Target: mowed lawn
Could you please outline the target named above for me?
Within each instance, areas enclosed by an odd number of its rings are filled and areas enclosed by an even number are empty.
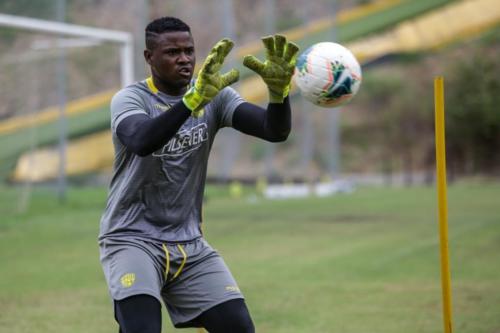
[[[247,298],[258,332],[263,333],[421,333],[443,332],[436,194],[434,187],[410,188],[359,188],[354,193],[321,198],[268,201],[256,197],[228,198],[224,189],[209,190],[204,212],[206,237],[212,245],[222,253]],[[20,189],[1,187],[0,195],[0,332],[52,332],[84,333],[117,332],[107,291],[99,263],[97,243],[98,223],[106,195],[105,188],[71,188],[65,206],[58,205],[52,190],[35,190],[28,213],[16,213]],[[468,183],[449,187],[449,219],[453,298],[453,317],[454,331],[462,333],[500,333],[500,183]],[[165,315],[164,332],[175,332]]]

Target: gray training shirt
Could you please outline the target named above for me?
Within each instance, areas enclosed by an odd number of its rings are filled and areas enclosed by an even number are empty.
[[[111,125],[115,156],[113,171],[106,208],[101,219],[99,238],[128,236],[154,239],[166,242],[178,242],[189,241],[200,237],[201,210],[209,153],[218,130],[223,127],[232,125],[232,116],[235,108],[245,101],[231,87],[224,88],[209,104],[204,107],[204,112],[197,118],[190,116],[170,141],[162,148],[150,155],[142,157],[128,151],[118,138],[116,132],[118,124],[127,117],[136,114],[145,114],[153,118],[164,112],[168,112],[169,107],[181,100],[182,96],[170,96],[158,91],[150,78],[131,85],[119,91],[111,100]]]

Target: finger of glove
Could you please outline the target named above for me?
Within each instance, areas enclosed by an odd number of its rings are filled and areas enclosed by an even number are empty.
[[[212,47],[212,48],[209,54],[219,54],[221,50],[228,46],[229,44],[232,47],[233,42],[229,39],[228,38],[224,38],[220,40]]]
[[[210,52],[210,54],[213,54],[215,58],[215,63],[212,67],[212,73],[214,73],[219,70],[224,62],[224,60],[233,47],[234,43],[229,39],[227,38],[223,38],[225,39],[222,39],[218,42],[214,46]]]
[[[200,68],[200,73],[214,73],[216,70],[215,66],[217,61],[217,54],[212,52],[214,50],[212,50],[205,60],[203,64],[201,70]]]
[[[203,66],[205,72],[212,73],[216,72],[221,66],[225,58],[233,46],[234,45],[232,41],[226,38],[216,43],[212,48],[207,57]]]
[[[222,75],[221,76],[221,81],[222,85],[221,89],[234,83],[239,80],[239,71],[235,69],[232,69],[232,70]]]
[[[255,57],[252,55],[247,55],[246,57],[245,55],[243,62],[244,66],[245,66],[260,75],[263,71],[265,67],[264,63],[263,63]]]
[[[286,37],[282,35],[278,35],[278,34],[274,36],[275,51],[275,55],[280,58],[282,58],[284,54],[284,51],[286,43]]]
[[[267,58],[271,57],[275,55],[275,44],[273,36],[267,36],[262,38],[262,42],[263,42],[266,52],[266,54]]]
[[[299,51],[299,49],[298,45],[292,42],[288,42],[286,46],[286,48],[284,56],[284,60],[288,62],[292,62],[296,57]]]
[[[233,48],[234,44],[230,39],[225,38],[219,42],[221,43],[217,53],[218,61],[218,62],[222,64],[224,60],[227,56],[231,50]]]

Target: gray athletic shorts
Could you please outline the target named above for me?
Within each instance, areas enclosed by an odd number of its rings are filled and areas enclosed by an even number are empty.
[[[112,299],[120,300],[130,296],[141,294],[151,295],[165,304],[173,324],[179,327],[191,326],[189,322],[210,308],[221,303],[229,300],[243,297],[232,275],[220,255],[202,238],[187,243],[171,244],[137,238],[124,237],[108,238],[100,240],[100,258],[104,273]]]

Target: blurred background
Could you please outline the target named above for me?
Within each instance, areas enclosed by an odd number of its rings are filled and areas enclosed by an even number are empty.
[[[222,209],[217,200],[259,200],[269,184],[331,184],[325,193],[352,192],[355,188],[374,187],[364,199],[382,203],[387,189],[411,191],[388,195],[395,202],[409,192],[408,205],[423,201],[425,205],[415,207],[415,212],[432,212],[422,220],[433,221],[432,191],[435,175],[433,78],[443,74],[445,81],[448,180],[450,185],[458,184],[457,206],[467,207],[467,193],[472,193],[483,201],[473,208],[491,215],[477,223],[497,229],[481,229],[491,242],[488,253],[499,253],[498,209],[500,165],[500,4],[495,0],[205,0],[0,0],[0,199],[4,223],[0,223],[0,242],[4,238],[3,262],[10,262],[11,274],[3,267],[0,282],[7,287],[27,273],[15,255],[24,252],[14,246],[22,237],[17,228],[19,221],[36,221],[41,215],[50,220],[50,210],[69,220],[75,219],[88,226],[82,234],[91,247],[110,178],[113,156],[109,127],[109,102],[114,93],[124,85],[150,76],[143,57],[145,27],[152,19],[163,16],[178,16],[191,26],[196,48],[197,61],[200,65],[213,44],[223,37],[231,37],[236,42],[225,67],[240,69],[242,79],[234,86],[248,101],[265,106],[267,102],[266,86],[242,65],[242,57],[249,53],[264,58],[260,36],[281,32],[303,49],[319,41],[335,41],[349,48],[362,64],[363,80],[359,93],[349,104],[335,109],[319,108],[303,99],[296,88],[292,88],[293,129],[288,141],[272,145],[225,128],[220,132],[214,144],[208,170],[207,217],[223,221],[229,218],[215,209]],[[314,211],[315,202],[297,203],[303,210],[298,216],[307,221],[324,220],[355,222],[381,219],[399,211],[401,206],[378,208],[362,218],[355,213],[364,206],[350,205],[340,217],[327,210],[332,201],[321,202],[322,210]],[[489,328],[464,324],[463,331],[492,333],[499,331],[500,305],[497,298],[488,303]],[[95,257],[90,257],[87,270],[74,272],[75,276],[85,276],[91,271],[100,289],[87,302],[95,302],[106,309],[104,286]],[[263,332],[295,331],[285,324],[288,319],[269,322],[264,309],[256,315]],[[390,327],[378,322],[380,330],[362,327],[356,332],[410,332],[411,325]],[[15,290],[0,297],[9,302],[12,315],[32,298],[27,296],[15,304],[11,300],[19,295]],[[297,332],[351,332],[347,323],[339,329],[325,325],[315,330],[297,329]],[[9,332],[23,332],[23,327],[1,315],[0,322]],[[41,244],[55,246],[58,226],[40,233],[48,237]],[[241,213],[249,209],[242,222],[266,217],[253,215],[247,201],[239,201]],[[490,270],[485,288],[500,284],[498,270]],[[217,241],[229,230],[215,225],[210,232]],[[418,332],[436,332],[422,315]],[[278,209],[293,212],[292,206],[270,204],[269,217]],[[280,305],[271,301],[266,308],[278,319]],[[54,22],[68,24],[60,30],[49,32]],[[74,212],[89,209],[93,215],[74,217]],[[113,319],[109,312],[102,322],[105,328]],[[484,183],[494,187],[488,192],[479,192]],[[339,264],[346,269],[352,268],[346,259]],[[480,184],[472,189],[459,187],[464,184]],[[467,254],[477,259],[478,248]],[[483,289],[479,296],[472,293],[469,297],[487,297]],[[67,289],[75,288],[81,282],[73,282]],[[467,233],[469,226],[459,230],[459,234]],[[59,258],[65,266],[69,258]],[[59,332],[78,332],[68,328]],[[236,254],[227,260],[239,260]],[[61,207],[57,202],[70,203]]]
[[[108,104],[112,94],[129,81],[140,80],[150,75],[143,59],[145,25],[154,18],[166,15],[179,16],[191,25],[197,49],[198,64],[202,62],[211,46],[223,36],[235,39],[236,46],[226,67],[238,67],[242,73],[242,79],[235,87],[246,99],[265,106],[267,98],[264,84],[241,65],[242,57],[247,54],[262,56],[261,36],[276,32],[284,33],[304,49],[318,41],[335,41],[350,47],[363,65],[364,80],[361,90],[352,103],[334,110],[320,109],[303,101],[295,89],[292,99],[294,114],[292,135],[286,143],[272,145],[225,130],[215,144],[209,170],[209,180],[224,181],[232,179],[253,182],[260,177],[270,181],[313,181],[342,178],[365,182],[408,185],[432,181],[434,169],[432,78],[437,75],[445,75],[450,174],[452,178],[475,175],[498,176],[500,139],[498,103],[499,67],[498,56],[498,7],[494,1],[451,1],[437,0],[413,1],[278,1],[232,1],[228,0],[192,1],[127,0],[123,1],[58,0],[16,1],[3,0],[0,4],[1,14],[62,22],[81,26],[120,31],[130,34],[130,59],[121,58],[123,43],[92,37],[72,36],[4,25],[0,30],[1,69],[0,143],[2,147],[0,177],[6,181],[23,182],[49,182],[62,177],[76,177],[80,181],[106,182],[112,162],[111,145],[106,135],[109,124]],[[124,79],[122,70],[127,70],[131,73]]]

